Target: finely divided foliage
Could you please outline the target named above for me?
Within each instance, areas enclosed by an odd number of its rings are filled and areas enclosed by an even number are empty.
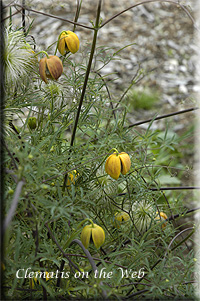
[[[149,0],[137,3],[106,20],[99,18],[103,9],[102,0],[98,0],[96,10],[96,19],[88,26],[78,21],[85,1],[77,1],[77,5],[74,20],[62,19],[66,27],[49,47],[40,51],[40,47],[32,34],[32,27],[27,25],[26,12],[31,11],[55,19],[60,17],[34,10],[23,0],[21,5],[12,1],[3,10],[8,11],[9,16],[4,18],[5,49],[3,54],[5,77],[5,134],[2,139],[5,155],[3,159],[5,168],[4,218],[3,222],[4,254],[1,262],[3,295],[5,299],[63,300],[76,299],[107,299],[122,300],[127,299],[194,298],[194,291],[198,275],[194,275],[194,265],[196,260],[193,249],[193,235],[198,226],[194,224],[190,214],[198,209],[188,205],[187,200],[191,198],[191,191],[200,188],[191,186],[187,177],[191,172],[185,156],[192,153],[188,142],[193,133],[193,125],[180,133],[173,130],[171,120],[174,115],[186,114],[199,108],[193,107],[179,111],[162,114],[150,115],[147,120],[131,123],[127,113],[142,113],[145,108],[151,108],[144,103],[152,100],[153,94],[141,84],[145,74],[138,62],[138,69],[129,83],[124,83],[121,95],[115,92],[107,74],[101,72],[108,63],[112,61],[117,64],[117,57],[130,46],[122,45],[120,50],[97,45],[98,35],[102,28],[125,12],[137,6],[161,1]],[[189,18],[194,21],[186,6],[173,0],[168,0],[171,6],[182,9],[184,18]],[[82,41],[79,37],[79,28],[93,32],[93,41]],[[22,28],[15,28],[11,21],[15,16],[15,10],[22,15]],[[139,96],[135,107],[136,84],[146,91],[141,104]],[[165,129],[154,128],[157,119],[168,120]],[[155,92],[156,105],[162,102]],[[147,127],[138,127],[146,123]]]

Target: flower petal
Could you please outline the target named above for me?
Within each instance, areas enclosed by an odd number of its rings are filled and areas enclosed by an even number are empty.
[[[131,162],[130,158],[128,154],[124,152],[123,152],[119,154],[119,157],[121,161],[121,173],[124,175],[129,171],[131,166]]]
[[[60,55],[65,55],[66,51],[66,44],[65,37],[67,37],[66,31],[64,31],[60,34],[58,44],[57,48],[58,46],[58,51],[62,54]]]
[[[97,249],[102,245],[103,245],[103,244],[105,240],[105,233],[103,229],[99,226],[95,224],[94,223],[94,228],[90,229],[92,230],[92,237],[94,244]]]
[[[46,61],[47,67],[53,79],[57,80],[61,75],[63,71],[63,67],[62,62],[57,56],[54,56],[50,55],[49,58],[48,57]]]
[[[85,248],[87,249],[89,245],[91,234],[92,230],[91,226],[93,225],[86,225],[83,229],[81,233],[81,241]]]
[[[45,57],[41,59],[39,63],[39,73],[42,80],[46,83],[47,83],[46,70],[46,63],[47,57]]]
[[[67,38],[66,36],[65,40],[67,44],[67,46],[70,52],[74,54],[75,53],[78,51],[79,47],[79,39],[77,35],[73,32],[69,31],[67,31]]]
[[[166,221],[168,217],[167,216],[164,212],[162,212],[158,213],[158,211],[156,212],[157,216],[156,215],[155,220],[159,220],[163,222],[165,219]],[[162,228],[165,228],[167,224],[167,221],[166,223],[162,223]]]
[[[121,169],[121,164],[119,156],[118,157],[116,153],[115,153],[111,155],[107,158],[105,165],[105,169],[106,173],[112,177],[113,178],[117,180],[119,177]]]

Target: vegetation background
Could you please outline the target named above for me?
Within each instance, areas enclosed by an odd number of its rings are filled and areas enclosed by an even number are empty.
[[[135,4],[131,1],[113,6],[111,1],[71,1],[67,3],[55,2],[44,13],[44,4],[39,1],[5,2],[4,17],[5,21],[4,82],[4,175],[4,254],[1,265],[4,294],[4,299],[74,299],[104,298],[121,300],[132,298],[180,298],[194,299],[194,290],[199,276],[194,269],[198,256],[194,255],[193,234],[198,227],[190,215],[197,210],[192,192],[197,190],[193,183],[196,172],[193,166],[194,158],[194,113],[197,109],[195,94],[198,88],[194,78],[195,47],[193,41],[193,28],[198,25],[193,20],[193,7],[172,1],[146,1]],[[113,149],[128,153],[131,159],[131,171],[115,180],[105,173],[106,158],[113,153]],[[42,82],[39,72],[39,62],[46,53],[59,56],[63,65],[63,72],[57,81]],[[55,51],[59,35],[62,30],[76,31],[80,41],[80,48],[76,53],[63,55]],[[91,240],[87,251],[79,238],[84,226],[94,222],[105,231],[105,243],[97,249]],[[16,278],[16,271],[30,268],[34,272],[40,271],[44,277]],[[93,271],[103,269],[113,277],[95,278]],[[57,270],[71,273],[69,278],[54,277]],[[176,32],[182,45],[170,39],[171,34]],[[128,277],[122,277],[121,270],[128,273]],[[162,211],[167,215],[167,222],[163,218]],[[14,16],[22,16],[20,22]],[[156,37],[157,45],[150,37]],[[39,22],[36,16],[42,17]],[[131,6],[126,12],[122,11]]]

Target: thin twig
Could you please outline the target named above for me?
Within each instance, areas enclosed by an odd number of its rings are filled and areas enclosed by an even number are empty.
[[[74,21],[74,23],[77,23],[79,17],[82,1],[82,0],[81,1],[81,2],[78,0],[77,0],[77,4],[75,16]],[[74,33],[76,29],[76,24],[74,24],[73,31]]]
[[[9,16],[4,18],[4,19],[1,20],[1,22],[3,22],[12,17],[15,15],[18,15],[16,14],[21,13],[22,9],[18,10],[14,13],[10,15]],[[8,6],[9,6],[9,5],[8,4]]]
[[[169,221],[173,220],[179,217],[183,217],[187,214],[194,212],[198,210],[200,210],[200,207],[198,207],[196,208],[190,209],[185,212],[180,213],[182,214],[178,214],[168,217],[167,220]]]
[[[183,230],[176,235],[175,236],[170,242],[165,253],[164,258],[165,260],[166,255],[172,244],[178,236],[182,235],[183,233],[190,230],[194,230],[194,227],[190,227],[188,228],[187,228]]]
[[[139,121],[128,126],[124,127],[125,128],[132,128],[132,127],[147,123],[153,121],[162,119],[173,116],[189,112],[199,109],[199,107],[194,107],[192,108],[191,108],[175,112],[167,114],[162,115],[154,118],[146,119],[148,120]]]
[[[18,170],[18,165],[17,167],[16,161],[19,162],[19,159],[18,158],[13,156],[13,155],[10,151],[5,142],[4,140],[3,143],[8,153],[8,154],[10,157],[15,169]]]
[[[165,3],[165,2],[173,4],[180,7],[186,12],[188,16],[191,20],[196,29],[198,29],[195,24],[194,20],[190,14],[184,6],[179,3],[179,1],[177,2],[178,1],[168,0],[145,0],[147,1],[143,1],[135,4],[120,12],[116,14],[107,20],[108,21],[103,22],[100,28],[101,28],[114,19],[120,15],[131,9],[136,7],[140,5],[156,2]]]
[[[19,182],[18,181],[18,179],[15,173],[13,173],[15,172],[6,168],[5,169],[5,173],[9,174],[9,176],[10,174],[15,183]]]
[[[77,243],[82,249],[83,251],[86,255],[92,267],[93,272],[97,274],[95,275],[98,275],[98,270],[96,265],[89,251],[85,248],[80,240],[76,239],[74,239],[71,243],[70,245],[74,244],[72,243]],[[107,298],[107,292],[106,294],[105,290],[102,289],[102,294],[104,298]],[[102,281],[101,280],[100,285],[103,285]]]
[[[125,96],[134,84],[135,84],[135,80],[138,75],[140,68],[140,63],[139,65],[135,75],[133,77],[130,84],[126,90],[124,92],[120,98],[118,102],[115,107],[115,111]]]
[[[99,3],[97,11],[96,21],[95,26],[94,28],[96,29],[94,32],[93,40],[91,48],[90,56],[86,72],[83,86],[81,95],[77,112],[75,122],[70,145],[73,146],[74,141],[77,127],[80,113],[84,98],[86,90],[88,80],[90,72],[95,50],[96,46],[97,36],[98,32],[100,15],[101,7],[101,0],[99,0]]]
[[[52,18],[63,21],[69,23],[73,24],[77,26],[78,26],[91,30],[96,30],[93,27],[87,26],[73,21],[62,18],[51,14],[46,13],[25,7],[26,10],[29,11],[33,12],[37,14],[39,14]],[[16,7],[16,6],[22,8],[22,6],[18,4],[13,5]]]
[[[25,0],[22,0],[22,26],[24,34],[26,34],[25,23],[26,25],[25,20]]]
[[[176,186],[178,187],[168,187],[152,188],[148,188],[152,191],[161,191],[166,190],[164,191],[171,190],[196,190],[200,189],[200,187],[192,186],[178,186],[180,187]]]
[[[77,243],[82,249],[89,261],[92,267],[93,271],[94,272],[98,271],[97,268],[97,267],[89,251],[85,248],[80,240],[76,239],[74,239],[69,246],[69,247],[73,244]]]
[[[200,189],[200,187],[190,186],[179,186],[175,187],[168,187],[152,188],[147,188],[148,190],[155,191],[161,191],[176,190],[194,190],[198,189],[196,190]],[[127,195],[126,191],[125,193],[121,193],[115,196],[122,196]]]
[[[93,72],[99,75],[99,76],[102,80],[105,86],[109,99],[110,103],[110,107],[111,107],[114,118],[116,121],[116,117],[114,108],[110,92],[106,82],[103,76],[97,71],[91,71]]]
[[[72,134],[71,139],[70,146],[72,147],[74,143],[75,137],[79,119],[80,114],[84,98],[86,90],[87,84],[89,77],[90,72],[93,59],[96,46],[97,37],[99,25],[100,16],[101,8],[101,0],[99,0],[99,4],[98,4],[96,20],[94,30],[95,28],[91,50],[89,60],[87,67],[87,68],[83,85],[81,96],[79,101],[79,105],[77,110],[76,117]],[[63,188],[63,192],[65,190],[67,181],[67,175],[68,177],[67,173],[64,178]]]
[[[125,299],[129,299],[136,296],[149,291],[147,290],[149,289],[145,289],[138,291],[132,294],[127,296],[128,297],[122,298]]]
[[[44,183],[48,181],[52,181],[51,180],[59,177],[65,175],[71,171],[75,170],[73,169],[77,170],[81,167],[86,165],[86,164],[94,161],[99,159],[100,158],[105,157],[111,154],[111,152],[109,153],[105,153],[92,159],[90,159],[90,160],[76,166],[75,166],[72,168],[58,175],[53,176],[49,178],[43,180],[42,183]]]
[[[48,224],[49,223],[45,223],[46,228],[47,228],[50,235],[53,241],[54,241],[58,248],[61,252],[63,256],[64,257],[68,260],[71,265],[76,269],[79,270],[79,268],[72,262],[64,251],[61,247],[54,235],[51,230]]]
[[[22,179],[21,181],[18,182],[14,195],[11,206],[7,215],[4,221],[3,226],[3,232],[4,234],[11,221],[14,215],[15,211],[16,210],[19,199],[22,189],[22,188],[25,183]]]
[[[108,260],[105,260],[103,257],[103,260],[104,262],[109,264],[113,264],[118,267],[120,267],[124,269],[126,269],[126,267],[118,264],[116,263],[114,263]],[[89,258],[85,255],[79,254],[76,254],[66,253],[67,256],[71,256],[85,258]],[[102,259],[101,258],[93,257],[91,258],[95,261],[99,261],[102,262]]]

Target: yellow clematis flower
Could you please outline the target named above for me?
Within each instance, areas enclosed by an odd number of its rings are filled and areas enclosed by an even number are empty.
[[[168,218],[166,214],[163,212],[159,212],[159,214],[157,210],[156,214],[158,215],[155,217],[155,220],[158,220],[162,222]],[[166,227],[167,223],[166,221],[166,223],[162,223],[162,229],[164,229]]]
[[[121,211],[123,212],[116,212],[114,218],[114,223],[115,227],[120,228],[120,226],[125,224],[130,221],[130,217],[128,213]]]
[[[42,80],[46,83],[48,83],[47,78],[51,79],[56,80],[60,77],[63,71],[63,67],[62,62],[57,56],[53,55],[49,55],[49,57],[45,57],[40,60],[39,65],[39,73]]]
[[[73,53],[73,54],[77,52],[79,48],[79,39],[77,35],[74,32],[70,31],[62,31],[60,35],[59,36],[57,47],[62,56],[69,52]]]
[[[91,237],[96,248],[99,248],[104,243],[105,239],[105,233],[103,229],[99,226],[96,224],[89,224],[91,225],[86,225],[83,229],[81,235],[81,241],[86,249],[88,248],[90,241]]]
[[[67,187],[69,188],[71,184],[74,184],[75,186],[75,181],[77,178],[79,174],[78,173],[76,170],[74,170],[68,174],[67,183]]]
[[[119,176],[121,172],[124,176],[130,169],[131,165],[131,161],[129,156],[127,153],[123,152],[119,153],[115,152],[107,158],[105,165],[105,170],[108,175],[117,180],[119,177]]]

